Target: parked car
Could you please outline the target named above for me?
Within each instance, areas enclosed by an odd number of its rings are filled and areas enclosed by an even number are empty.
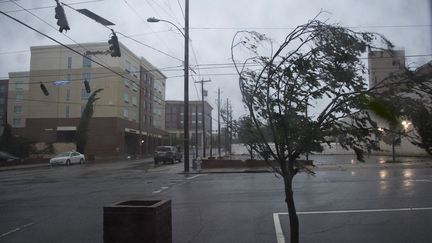
[[[79,163],[81,164],[85,162],[85,156],[82,154],[78,152],[72,151],[68,152],[66,152],[59,154],[54,157],[49,161],[50,165],[60,164],[64,164],[68,166],[74,163]]]
[[[182,153],[181,153],[179,148],[175,146],[158,146],[155,151],[154,158],[154,163],[157,164],[159,163],[157,162],[169,162],[173,163],[177,160],[179,162],[181,162],[182,157]]]
[[[0,161],[3,162],[8,162],[19,161],[23,161],[23,159],[13,155],[7,152],[1,151],[0,152]]]

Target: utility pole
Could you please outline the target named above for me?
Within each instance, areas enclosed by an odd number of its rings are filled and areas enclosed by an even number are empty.
[[[138,113],[139,119],[138,117],[139,123],[139,150],[140,158],[144,157],[143,156],[142,145],[143,147],[143,142],[142,123],[142,111],[143,95],[142,91],[143,83],[141,82],[143,75],[143,69],[144,68],[140,67],[140,76],[139,83],[140,81],[139,90],[139,96],[138,103],[139,101],[138,108]]]
[[[195,157],[197,160],[198,156],[198,145],[199,141],[198,136],[198,103],[196,103],[195,110],[196,111],[195,114]]]
[[[184,171],[189,173],[189,0],[185,0],[185,24],[184,29],[185,33],[185,37],[184,64],[184,151]]]
[[[213,147],[213,140],[212,131],[213,133],[212,126],[212,116],[210,112],[209,116],[210,120],[210,157],[213,157],[213,151],[212,153]]]
[[[204,82],[211,82],[211,80],[206,80],[202,79],[201,81],[197,81],[194,83],[201,83],[202,99],[202,122],[203,140],[203,158],[207,157],[206,156],[206,137],[205,120],[205,114],[204,97],[205,97],[204,90]]]
[[[231,146],[230,141],[231,141],[230,137],[231,132],[230,115],[230,107],[229,100],[227,97],[226,110],[226,143],[226,147],[229,155],[231,155]]]
[[[220,158],[221,154],[221,142],[220,125],[220,90],[218,87],[218,155]]]

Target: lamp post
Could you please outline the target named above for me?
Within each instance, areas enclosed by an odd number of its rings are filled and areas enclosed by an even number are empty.
[[[174,26],[184,37],[184,171],[189,173],[189,92],[188,88],[189,82],[189,44],[188,46],[189,40],[189,0],[185,0],[185,22],[184,33],[178,26],[171,22],[166,20],[158,19],[153,17],[146,20],[151,23],[161,22],[165,22],[170,24]]]

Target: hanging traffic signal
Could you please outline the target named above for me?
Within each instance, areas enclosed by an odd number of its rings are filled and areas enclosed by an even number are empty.
[[[114,57],[119,57],[121,56],[119,44],[118,39],[116,35],[112,29],[112,35],[109,41],[107,42],[110,44],[109,48],[111,56]]]
[[[63,8],[59,3],[58,0],[55,0],[57,4],[57,5],[55,8],[55,17],[58,21],[57,20],[57,24],[60,28],[59,27],[59,32],[61,32],[64,30],[70,30],[67,19],[66,18],[65,12]]]
[[[40,83],[40,87],[45,96],[48,96],[49,94],[49,93],[45,85],[41,82]]]
[[[88,81],[86,80],[84,80],[84,83],[85,89],[87,93],[91,93],[91,89]]]

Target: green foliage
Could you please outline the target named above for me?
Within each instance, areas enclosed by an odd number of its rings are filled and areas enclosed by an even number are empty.
[[[401,120],[399,118],[401,114],[393,104],[386,100],[377,98],[372,98],[368,99],[366,98],[363,100],[364,104],[363,109],[369,110],[373,112],[375,114],[384,119],[390,124],[393,126],[397,125],[395,124],[400,124],[399,120]]]
[[[77,151],[83,154],[84,154],[88,138],[88,131],[89,123],[93,115],[94,111],[94,102],[98,100],[100,98],[96,98],[97,93],[101,92],[104,89],[97,89],[89,96],[88,100],[84,109],[79,123],[77,129],[74,139],[75,143],[76,143]]]
[[[299,26],[289,33],[280,47],[267,55],[262,54],[263,50],[272,49],[272,42],[264,36],[254,32],[241,31],[235,35],[232,46],[232,58],[234,63],[244,63],[240,65],[235,65],[240,76],[239,82],[244,101],[252,121],[258,132],[261,145],[274,142],[275,146],[262,146],[261,150],[270,151],[273,158],[281,163],[280,173],[284,174],[286,160],[288,167],[287,173],[292,177],[295,173],[293,163],[302,154],[322,151],[322,144],[327,142],[326,137],[341,137],[341,144],[344,148],[354,150],[361,160],[364,153],[378,148],[373,135],[378,135],[375,122],[371,119],[366,108],[376,110],[391,119],[391,114],[376,100],[371,99],[364,102],[369,92],[366,83],[365,76],[367,69],[359,57],[369,49],[389,50],[394,46],[380,34],[365,32],[358,32],[336,25],[328,24],[315,19],[306,24]],[[313,116],[308,116],[306,110],[318,103],[320,110]],[[252,55],[246,56],[234,55],[239,48],[245,48]],[[267,124],[269,136],[264,135],[262,123]]]
[[[428,154],[432,156],[432,112],[423,106],[419,106],[414,112],[412,112],[410,117],[412,121],[412,123],[416,129],[418,134],[418,137],[412,141],[413,143],[414,144],[425,150]]]
[[[10,125],[9,124],[5,124],[4,126],[4,130],[2,136],[0,136],[0,149],[1,151],[5,151],[19,157],[24,158],[28,157],[30,153],[31,149],[31,142],[29,139],[22,137],[14,136],[12,133],[12,129]]]

